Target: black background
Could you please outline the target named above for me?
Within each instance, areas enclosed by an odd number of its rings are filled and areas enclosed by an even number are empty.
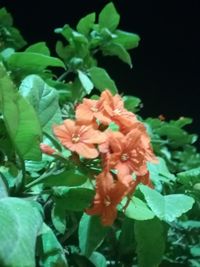
[[[199,102],[200,80],[200,52],[199,54],[200,44],[199,38],[200,32],[200,9],[198,5],[199,0],[194,0],[182,1],[176,0],[172,1],[128,0],[112,0],[121,16],[120,28],[124,30],[139,34],[141,38],[140,46],[132,51],[133,67],[132,69],[117,59],[108,57],[100,61],[100,65],[106,68],[122,92],[140,97],[144,105],[140,114],[145,117],[149,116],[156,117],[162,113],[168,119],[176,119],[182,116],[191,117],[195,120],[189,130],[198,133],[200,132],[200,106]],[[74,27],[80,18],[89,13],[95,11],[98,13],[109,1],[101,0],[73,0],[69,1],[63,0],[51,1],[9,1],[0,1],[1,5],[6,7],[12,14],[14,18],[15,26],[19,28],[26,40],[30,43],[46,40],[53,52],[57,37],[53,32],[54,28],[60,27],[65,24],[69,24]]]

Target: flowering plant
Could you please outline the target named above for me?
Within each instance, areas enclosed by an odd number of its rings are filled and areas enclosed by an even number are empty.
[[[96,14],[92,13],[81,19],[74,30],[68,24],[54,31],[62,36],[64,41],[57,41],[56,50],[59,57],[52,57],[46,43],[42,42],[31,45],[22,50],[26,43],[20,33],[13,25],[11,16],[5,8],[0,9],[0,34],[1,38],[0,53],[0,127],[1,131],[0,154],[0,260],[1,266],[17,267],[52,266],[127,266],[151,267],[160,266],[198,266],[200,238],[195,233],[200,228],[198,210],[200,203],[199,187],[200,163],[200,156],[193,144],[198,139],[196,135],[187,133],[182,127],[192,122],[188,117],[167,122],[164,117],[143,119],[137,114],[142,103],[139,98],[120,94],[115,83],[104,68],[99,67],[95,53],[99,52],[106,56],[116,56],[124,62],[132,66],[132,62],[128,50],[137,47],[139,42],[138,35],[117,29],[120,17],[113,4],[109,3],[102,9],[96,22]],[[179,239],[183,240],[184,246],[180,245]],[[60,70],[65,70],[59,76]]]

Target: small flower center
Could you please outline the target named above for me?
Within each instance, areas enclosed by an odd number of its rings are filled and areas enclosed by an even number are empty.
[[[72,136],[72,143],[78,143],[80,140],[80,136],[75,134]]]
[[[126,153],[125,153],[121,155],[121,161],[127,161],[129,158],[128,154]]]
[[[91,107],[91,111],[96,112],[98,112],[98,109],[95,107]]]
[[[122,110],[118,108],[114,110],[114,114],[116,115],[120,115],[122,111],[120,111]]]
[[[104,202],[105,207],[107,207],[111,205],[111,201],[109,196],[106,196]]]

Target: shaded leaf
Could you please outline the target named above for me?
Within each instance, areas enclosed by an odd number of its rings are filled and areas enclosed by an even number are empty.
[[[94,86],[102,92],[103,90],[108,89],[114,94],[117,93],[117,88],[114,81],[112,80],[106,71],[102,68],[97,67],[93,67],[89,69],[89,74],[94,85]]]
[[[49,226],[47,226],[44,222],[43,225],[39,241],[40,243],[40,249],[39,253],[40,257],[40,261],[41,265],[46,267],[50,266],[63,267],[68,267],[68,266],[64,251],[61,245],[58,241],[55,235]]]
[[[95,250],[99,247],[103,240],[108,230],[108,228],[107,227],[103,227],[98,216],[90,216],[84,213],[80,221],[78,234],[79,236],[79,244],[81,251],[85,256],[90,257],[92,253]]]
[[[36,205],[32,205],[32,202],[23,200],[18,198],[12,198],[8,197],[6,198],[0,199],[0,224],[1,228],[0,235],[0,262],[1,266],[16,267],[16,262],[20,266],[26,266],[35,267],[35,254],[36,238],[39,231],[42,225],[42,217]]]
[[[127,218],[125,218],[122,225],[121,232],[119,238],[119,252],[122,258],[123,257],[128,257],[129,255],[134,253],[135,249],[135,240],[134,223],[135,223],[134,220]]]
[[[64,208],[65,210],[76,211],[83,211],[84,209],[89,207],[89,206],[92,202],[94,195],[94,191],[90,189],[86,188],[69,188],[62,196],[61,198],[57,198],[56,201],[57,205],[61,206],[62,205],[64,204]]]
[[[61,172],[60,172],[53,174],[47,175],[49,176],[40,177],[27,185],[28,188],[37,184],[41,184],[41,183],[46,186],[78,186],[86,182],[87,178],[85,175],[78,170],[76,169],[70,169],[72,170],[68,170]]]
[[[0,89],[1,87],[0,96],[2,100],[2,111],[4,118],[6,127],[10,137],[17,151],[21,158],[29,160],[40,160],[41,156],[41,152],[39,146],[41,139],[42,134],[40,124],[35,112],[32,106],[18,93],[13,84],[7,75],[3,67],[0,65]]]
[[[99,15],[99,25],[103,28],[107,28],[112,31],[114,31],[117,27],[119,23],[120,19],[120,15],[117,12],[113,3],[109,3],[103,8]]]
[[[157,219],[152,219],[154,220],[143,221],[139,221],[135,222],[135,236],[137,244],[137,251],[139,267],[154,267],[159,266],[160,262],[161,263],[165,248],[165,240],[164,229],[162,223]]]
[[[191,169],[183,172],[178,173],[177,175],[179,182],[180,182],[185,185],[189,184],[192,185],[199,182],[200,180],[200,167],[196,167],[198,168]]]
[[[191,209],[194,203],[194,199],[191,197],[187,196],[183,194],[175,194],[163,196],[158,192],[149,188],[149,187],[142,185],[140,185],[140,189],[144,195],[145,199],[146,199],[147,203],[157,217],[164,221],[171,222],[182,215],[184,213]]]
[[[51,218],[54,226],[56,230],[60,233],[64,234],[66,229],[66,212],[65,208],[61,202],[55,201],[54,207],[53,208],[51,212]]]
[[[129,54],[126,50],[121,44],[114,43],[111,43],[107,44],[101,48],[103,52],[103,54],[107,56],[107,55],[112,56],[116,56],[124,62],[127,63],[132,69],[132,62],[131,58]]]

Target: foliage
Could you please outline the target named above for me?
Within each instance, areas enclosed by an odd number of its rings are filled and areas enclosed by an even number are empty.
[[[194,145],[198,135],[188,133],[185,128],[193,120],[184,117],[167,122],[163,117],[142,119],[138,114],[142,101],[136,96],[122,96],[118,94],[117,85],[106,70],[98,64],[96,55],[115,56],[132,68],[132,63],[129,50],[137,47],[140,39],[138,35],[118,29],[120,16],[112,2],[108,3],[97,17],[95,12],[80,19],[75,30],[66,24],[61,28],[57,28],[55,32],[61,40],[56,41],[56,50],[58,57],[51,55],[46,43],[41,42],[27,46],[22,50],[26,43],[20,33],[13,25],[12,17],[5,8],[0,8],[0,171],[0,266],[18,267],[23,266],[72,266],[91,267],[118,266],[131,267],[180,266],[199,267],[200,255],[199,219],[200,195],[200,155]]]

